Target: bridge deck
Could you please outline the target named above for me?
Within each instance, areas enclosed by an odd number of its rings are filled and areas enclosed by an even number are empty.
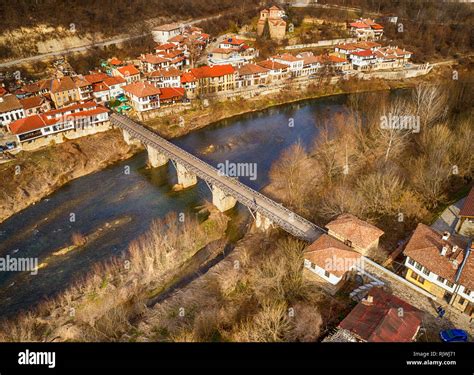
[[[326,231],[262,194],[252,189],[234,178],[222,175],[217,169],[144,127],[125,116],[114,113],[110,118],[113,125],[126,131],[133,137],[138,139],[145,145],[151,146],[171,159],[183,165],[184,167],[209,183],[216,186],[221,189],[227,194],[233,196],[237,201],[258,212],[289,233],[297,237],[310,242],[313,241]]]

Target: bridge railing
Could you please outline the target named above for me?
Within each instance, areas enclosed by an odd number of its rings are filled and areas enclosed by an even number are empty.
[[[161,137],[153,132],[123,115],[113,114],[111,118],[112,123],[117,126],[122,128],[145,144],[156,148],[167,157],[176,161],[195,174],[209,183],[218,187],[226,193],[232,196],[241,203],[259,212],[279,226],[298,237],[312,241],[318,233],[324,233],[327,231],[257,191],[252,189],[238,180],[221,174],[216,168]],[[282,213],[288,217],[285,218],[255,202],[258,197],[258,200],[266,202],[278,212]],[[219,176],[227,182],[223,183],[207,172],[206,169]],[[307,230],[303,230],[291,223],[297,222],[305,226]],[[248,193],[248,196],[241,193],[236,187]]]

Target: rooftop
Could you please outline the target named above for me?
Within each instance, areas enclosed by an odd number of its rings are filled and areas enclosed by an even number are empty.
[[[370,290],[365,300],[360,302],[356,306],[345,318],[338,326],[354,334],[364,341],[371,342],[409,342],[413,341],[421,324],[422,312],[403,300],[386,292],[382,288],[376,287]]]
[[[343,214],[327,224],[326,227],[333,232],[349,240],[354,244],[362,248],[366,248],[385,233],[383,231],[367,222],[362,220],[351,214]]]

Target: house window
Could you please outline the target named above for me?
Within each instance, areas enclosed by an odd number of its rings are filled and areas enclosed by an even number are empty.
[[[443,277],[439,276],[438,275],[437,280],[438,282],[443,283],[445,282],[445,279]]]
[[[329,278],[330,277],[330,273],[327,271],[324,272],[325,277]]]
[[[424,267],[422,272],[426,275],[429,276],[430,275],[430,271],[425,267]]]
[[[446,280],[446,285],[450,288],[451,288],[455,285],[453,283],[448,280]]]
[[[470,295],[472,291],[468,289],[465,289],[464,291],[464,295],[465,294],[469,296]]]
[[[413,259],[409,258],[408,259],[408,264],[409,264],[413,266],[415,265],[415,261]]]
[[[458,303],[462,305],[465,303],[465,299],[462,297],[460,297]]]
[[[421,264],[417,263],[416,262],[415,267],[416,269],[421,270],[423,269],[421,268],[423,268]]]
[[[412,273],[411,276],[413,280],[417,281],[421,284],[424,284],[425,279],[419,275],[415,273]]]
[[[310,267],[310,268],[315,269],[316,268],[315,264],[311,262]]]

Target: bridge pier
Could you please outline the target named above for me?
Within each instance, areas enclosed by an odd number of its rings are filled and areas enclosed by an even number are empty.
[[[187,170],[185,167],[178,163],[176,163],[176,167],[178,180],[178,185],[180,185],[183,189],[194,185],[197,184],[197,176],[193,173]]]
[[[273,222],[269,219],[261,214],[257,210],[256,215],[256,219],[255,223],[257,228],[263,231],[265,231],[269,229],[272,226]]]
[[[124,140],[127,145],[139,145],[140,143],[141,142],[137,139],[132,137],[128,131],[124,129],[122,131]]]
[[[226,194],[223,190],[213,185],[212,188],[212,199],[213,205],[217,207],[217,208],[220,212],[224,212],[234,207],[237,202],[235,198],[231,196]]]
[[[161,153],[156,149],[148,145],[146,147],[148,154],[148,161],[152,168],[156,168],[165,165],[168,161],[169,160],[165,155]]]

